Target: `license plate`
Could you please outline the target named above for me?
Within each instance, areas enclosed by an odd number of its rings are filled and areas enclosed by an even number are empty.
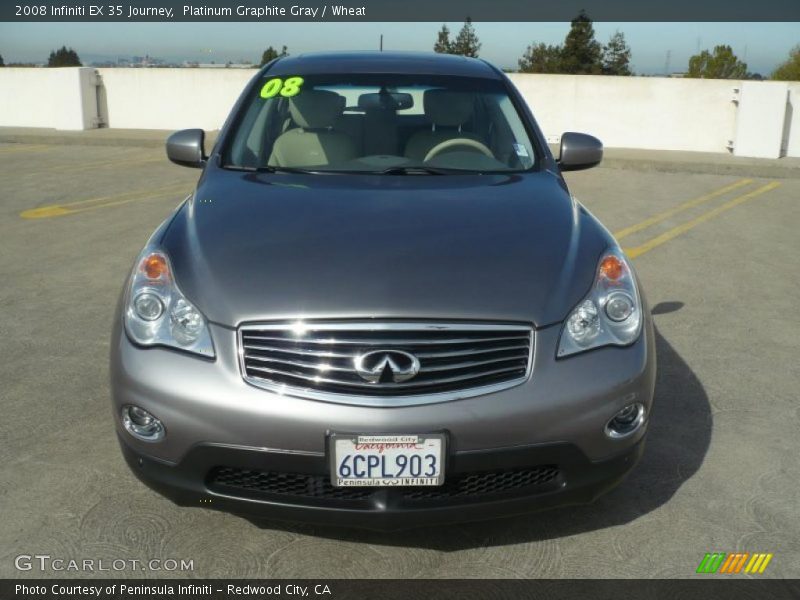
[[[332,434],[330,446],[332,457],[332,484],[337,487],[370,486],[384,487],[403,486],[435,486],[444,484],[444,471],[445,443],[443,434],[407,435],[352,435]]]

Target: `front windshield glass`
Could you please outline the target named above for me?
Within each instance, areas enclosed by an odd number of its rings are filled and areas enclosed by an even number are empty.
[[[500,80],[449,76],[396,74],[376,75],[331,74],[271,77],[267,72],[244,106],[223,155],[223,165],[227,168],[324,171],[337,172],[419,173],[500,172],[527,170],[535,165],[536,153],[519,114]]]

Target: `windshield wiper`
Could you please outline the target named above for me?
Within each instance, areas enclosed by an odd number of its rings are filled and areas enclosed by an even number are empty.
[[[262,173],[288,173],[311,174],[315,174],[324,173],[324,171],[291,167],[269,166],[256,167],[237,165],[226,165],[222,168],[232,170]]]
[[[379,171],[372,171],[371,173],[386,175],[445,175],[461,171],[457,169],[446,169],[424,166],[395,166]]]
[[[267,166],[257,167],[237,165],[226,165],[222,168],[233,170],[258,173],[286,173],[309,174],[339,174],[404,175],[438,175],[461,174],[474,174],[477,172],[461,169],[452,169],[423,166],[397,166],[391,167],[381,170],[326,170],[308,169],[293,167]]]
[[[259,172],[276,173],[289,173],[312,174],[316,174],[325,173],[326,171],[311,169],[307,169],[296,167],[267,166],[266,166],[255,169]]]

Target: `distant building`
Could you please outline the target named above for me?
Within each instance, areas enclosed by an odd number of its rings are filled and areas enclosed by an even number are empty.
[[[184,66],[196,67],[197,68],[225,68],[246,69],[250,69],[255,66],[251,63],[235,63],[229,62],[227,63],[184,63]]]

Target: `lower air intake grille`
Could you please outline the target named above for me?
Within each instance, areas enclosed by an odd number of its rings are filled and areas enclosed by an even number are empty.
[[[514,490],[547,484],[555,480],[559,474],[559,469],[554,465],[547,465],[534,468],[469,474],[447,482],[441,487],[430,487],[410,488],[403,493],[406,498],[415,500],[438,499],[471,496],[482,496]]]
[[[368,489],[347,487],[339,488],[332,486],[328,477],[298,473],[270,472],[255,471],[224,467],[219,467],[211,472],[209,479],[209,488],[215,491],[232,490],[241,490],[267,494],[301,497],[339,499],[354,499],[367,498],[373,491]]]
[[[217,467],[209,473],[208,486],[211,491],[233,496],[280,496],[307,499],[354,501],[367,499],[380,488],[350,487],[334,487],[327,476],[310,474],[247,470],[229,467]],[[407,502],[444,501],[455,499],[475,500],[516,491],[527,491],[532,488],[549,486],[559,480],[560,470],[556,465],[543,465],[530,468],[462,474],[449,477],[443,486],[425,487],[391,488],[391,493],[399,494]]]

